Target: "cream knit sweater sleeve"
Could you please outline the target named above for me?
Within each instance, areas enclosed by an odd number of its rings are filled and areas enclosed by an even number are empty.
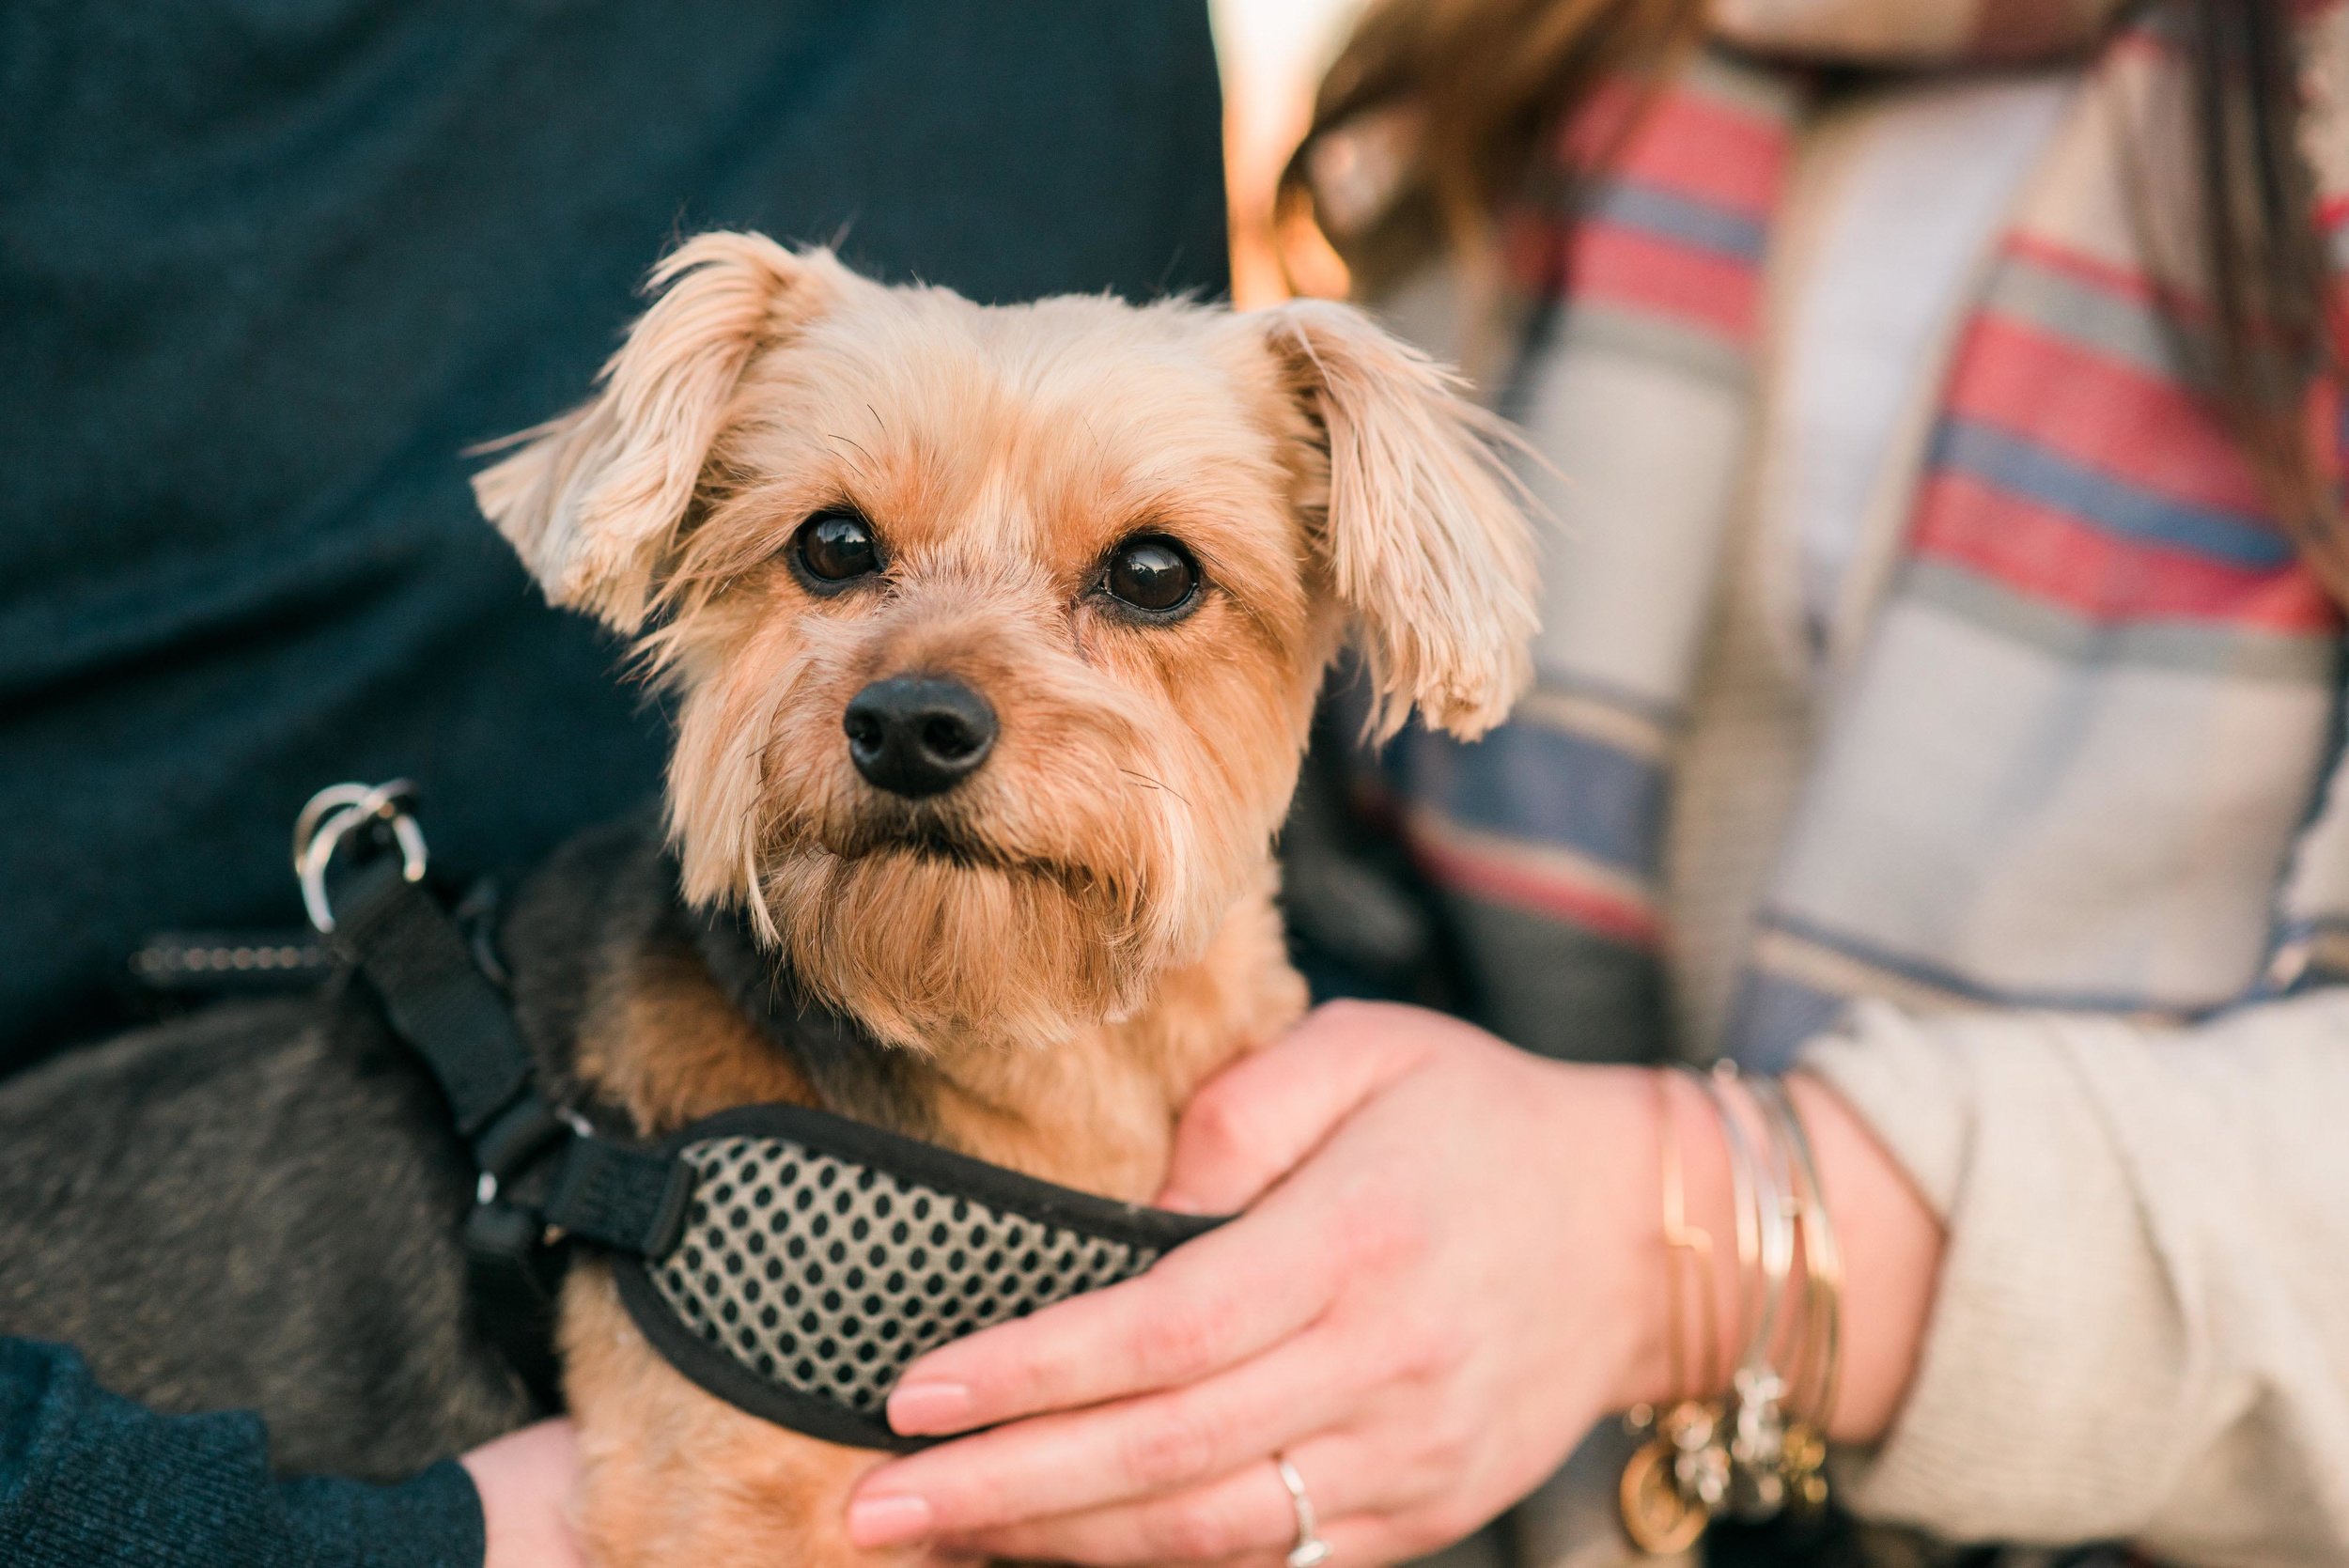
[[[2124,1538],[2164,1561],[2274,1565],[2349,1562],[2349,988],[2255,1007],[2194,1029],[2152,1029],[2110,1018],[2010,1013],[1917,1017],[1879,1003],[1861,1004],[1842,1031],[1812,1045],[1803,1062],[1860,1112],[1948,1225],[1947,1247],[1920,1369],[1893,1430],[1878,1450],[1839,1461],[1840,1494],[1859,1514],[1955,1539],[2046,1544]]]

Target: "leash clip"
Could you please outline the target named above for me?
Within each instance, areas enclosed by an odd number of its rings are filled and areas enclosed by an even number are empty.
[[[374,786],[351,782],[331,785],[314,794],[299,815],[292,838],[292,860],[305,909],[313,927],[323,936],[336,928],[325,886],[328,868],[344,839],[354,830],[366,826],[387,831],[401,856],[403,879],[411,883],[422,882],[428,868],[427,846],[418,823],[407,808],[416,797],[415,785],[408,780],[393,780]]]

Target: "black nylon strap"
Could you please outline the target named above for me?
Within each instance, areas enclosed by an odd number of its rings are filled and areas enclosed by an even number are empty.
[[[544,1208],[546,1219],[568,1233],[608,1248],[643,1257],[661,1257],[675,1246],[694,1187],[692,1170],[674,1155],[637,1149],[592,1135],[579,1135],[566,1150]]]
[[[515,1028],[504,1000],[479,971],[459,931],[425,887],[405,880],[398,856],[379,854],[359,865],[335,889],[336,924],[328,942],[369,979],[398,1034],[421,1055],[448,1099],[459,1133],[470,1141],[523,1093],[533,1074],[534,1062]]]
[[[468,1214],[461,1231],[468,1298],[476,1328],[496,1348],[542,1409],[561,1408],[559,1368],[554,1349],[558,1293],[565,1269],[563,1253],[544,1245],[544,1222],[535,1211],[502,1201],[478,1204]]]
[[[599,1245],[641,1255],[660,1255],[673,1246],[692,1189],[691,1173],[673,1155],[630,1147],[574,1126],[535,1089],[536,1064],[496,987],[484,976],[456,923],[424,887],[405,880],[397,856],[378,855],[360,865],[336,891],[337,922],[329,940],[374,986],[397,1032],[421,1055],[450,1103],[459,1132],[472,1141],[476,1166],[502,1184],[552,1153],[552,1172],[537,1214],[545,1223]]]
[[[537,1157],[553,1144],[572,1135],[572,1129],[551,1104],[534,1091],[521,1094],[507,1109],[496,1115],[473,1142],[477,1167],[504,1180],[527,1167]]]
[[[675,1245],[692,1194],[692,1173],[680,1158],[605,1140],[567,1118],[536,1089],[536,1063],[497,987],[481,970],[473,945],[429,891],[405,879],[400,856],[379,853],[364,860],[334,887],[335,928],[326,939],[337,956],[355,967],[374,989],[396,1033],[417,1053],[441,1089],[479,1171],[490,1178],[462,1227],[468,1291],[476,1324],[543,1408],[559,1408],[558,1367],[553,1349],[555,1308],[567,1253],[550,1243],[551,1230],[632,1255],[660,1255]]]

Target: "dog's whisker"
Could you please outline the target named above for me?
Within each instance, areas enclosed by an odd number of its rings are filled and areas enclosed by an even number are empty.
[[[1188,808],[1190,804],[1186,798],[1161,781],[1147,774],[1121,767],[1118,770],[1128,777],[1169,795]]]
[[[859,443],[849,438],[834,433],[827,433],[826,440],[852,448],[868,463],[872,461],[870,453]],[[851,459],[848,465],[851,472],[861,480],[869,485],[872,481],[865,466]]]

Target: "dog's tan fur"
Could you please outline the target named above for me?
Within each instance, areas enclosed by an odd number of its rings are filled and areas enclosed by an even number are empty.
[[[1292,1022],[1305,997],[1283,953],[1271,857],[1324,668],[1350,633],[1389,731],[1410,710],[1473,736],[1501,716],[1523,681],[1532,618],[1526,533],[1487,419],[1438,369],[1344,306],[1307,303],[1252,315],[1087,297],[984,309],[941,289],[881,287],[818,252],[723,233],[687,243],[654,276],[663,289],[582,409],[535,432],[476,481],[481,502],[553,599],[630,633],[679,704],[667,815],[690,900],[741,908],[811,989],[922,1063],[926,1121],[942,1141],[1050,1180],[1143,1200],[1163,1176],[1174,1114],[1202,1078]],[[587,1468],[581,1524],[598,1561],[608,1564],[847,1563],[843,1497],[875,1455],[825,1446],[741,1415],[677,1377],[635,1334],[596,1270],[568,1288],[563,1345]],[[747,1100],[812,1098],[810,1088],[688,962],[653,955],[608,980],[589,1009],[581,1068],[651,1131]],[[863,784],[841,737],[844,706],[869,681],[912,672],[958,677],[995,707],[1001,737],[983,768],[947,794],[908,801]],[[1204,568],[1205,595],[1186,619],[1145,625],[1097,592],[1106,552],[1141,532],[1179,538]],[[807,593],[785,555],[811,513],[846,504],[870,520],[888,559],[881,578],[832,598]]]

